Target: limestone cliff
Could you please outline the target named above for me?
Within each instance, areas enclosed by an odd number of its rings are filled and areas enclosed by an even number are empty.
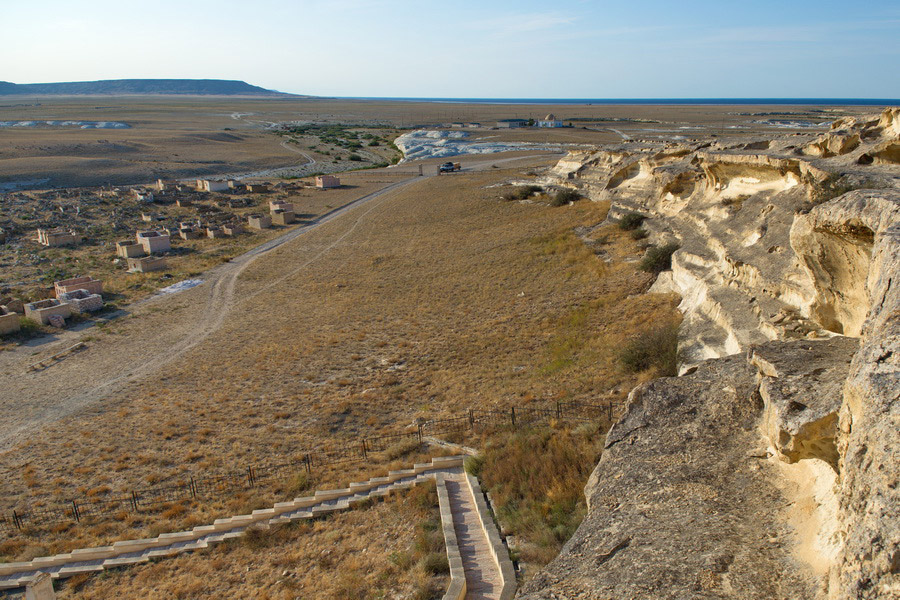
[[[629,410],[610,432],[604,454],[587,487],[589,516],[558,558],[519,593],[525,598],[900,598],[900,453],[897,449],[900,418],[900,108],[867,118],[839,120],[824,136],[745,141],[727,146],[714,139],[687,144],[631,143],[569,155],[553,169],[547,183],[577,187],[594,200],[611,199],[610,220],[632,211],[643,214],[652,243],[678,242],[671,271],[661,274],[652,291],[679,292],[684,320],[680,333],[681,377],[656,380],[631,392]]]

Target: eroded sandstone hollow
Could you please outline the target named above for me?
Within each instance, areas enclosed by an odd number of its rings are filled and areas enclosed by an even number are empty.
[[[838,120],[824,135],[745,140],[727,147],[712,139],[676,144],[632,141],[618,146],[570,154],[554,168],[546,183],[577,188],[593,200],[612,200],[611,221],[633,211],[642,215],[653,244],[677,243],[671,270],[661,274],[651,291],[679,293],[684,320],[679,335],[681,377],[656,379],[632,391],[626,413],[609,433],[604,453],[585,490],[589,506],[588,516],[557,559],[519,590],[520,598],[762,598],[900,598],[900,321],[900,108],[866,118]]]

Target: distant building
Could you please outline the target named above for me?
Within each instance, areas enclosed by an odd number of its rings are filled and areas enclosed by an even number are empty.
[[[142,273],[163,270],[167,269],[167,261],[165,257],[151,257],[135,258],[128,258],[127,261],[128,271],[134,273]]]
[[[3,335],[16,332],[20,330],[20,315],[10,310],[4,306],[0,306],[0,335]]]
[[[293,204],[282,200],[274,200],[269,202],[270,213],[278,210],[294,212],[294,208]]]
[[[102,281],[93,279],[91,276],[84,276],[55,282],[54,287],[57,298],[60,298],[62,294],[68,293],[77,290],[85,290],[92,294],[102,294]]]
[[[545,128],[558,128],[563,127],[563,123],[561,120],[557,119],[555,115],[551,113],[546,116],[545,118],[538,121],[538,127]]]
[[[93,293],[86,289],[76,289],[59,295],[60,300],[69,304],[73,313],[81,314],[101,310],[104,304],[101,294]]]
[[[129,240],[116,242],[116,251],[118,256],[124,258],[132,258],[142,256],[145,254],[142,244],[138,242]]]
[[[78,245],[81,241],[81,236],[70,230],[58,229],[52,229],[48,230],[42,229],[37,229],[37,241],[41,244],[48,247],[57,247],[69,245]]]
[[[72,313],[70,304],[62,302],[57,299],[48,299],[25,304],[25,316],[45,325],[50,324],[50,317],[54,316],[58,316],[64,319],[70,317]]]
[[[136,234],[136,240],[142,247],[146,254],[151,254],[155,252],[165,252],[171,250],[170,239],[169,235],[154,230],[152,231],[138,231]]]
[[[214,192],[225,191],[229,189],[229,185],[227,181],[205,180],[197,180],[197,190],[205,192]]]
[[[271,227],[272,223],[271,217],[266,215],[253,214],[248,216],[248,223],[249,227],[256,229],[267,229]]]
[[[497,128],[521,128],[527,126],[528,121],[524,119],[505,119],[497,122]]]
[[[262,183],[251,183],[246,185],[246,190],[250,193],[269,193],[269,188],[268,184]]]
[[[336,188],[341,186],[340,179],[337,177],[330,175],[322,175],[316,177],[316,187],[324,189],[331,188]]]

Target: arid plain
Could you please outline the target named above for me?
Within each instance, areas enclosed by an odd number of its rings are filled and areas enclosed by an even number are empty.
[[[617,356],[627,341],[678,320],[675,296],[645,294],[654,277],[637,269],[643,241],[605,221],[607,204],[584,201],[554,207],[550,191],[516,201],[502,198],[515,186],[536,182],[559,155],[525,149],[517,153],[462,157],[463,173],[432,177],[437,159],[426,160],[427,177],[417,177],[418,163],[357,173],[360,196],[387,189],[248,262],[226,263],[203,277],[212,283],[128,307],[127,315],[106,325],[11,349],[0,355],[0,405],[13,417],[5,422],[1,459],[3,511],[30,504],[55,504],[76,496],[98,498],[190,477],[294,460],[308,447],[345,445],[358,436],[406,430],[418,420],[446,416],[471,407],[508,407],[561,400],[622,402],[631,388],[657,371],[623,369]],[[866,110],[789,107],[469,105],[331,100],[85,98],[18,100],[0,105],[0,120],[72,119],[127,122],[130,130],[0,128],[0,184],[41,180],[46,187],[145,183],[154,179],[249,173],[292,167],[299,159],[268,127],[270,123],[311,121],[383,128],[394,136],[411,127],[512,118],[539,118],[552,111],[576,127],[553,130],[472,130],[472,137],[541,143],[596,144],[643,137],[688,136],[693,132],[739,137],[749,132],[784,130],[770,119],[828,120]],[[0,541],[0,559],[14,560],[193,525],[316,487],[342,484],[417,455],[421,448],[403,448],[368,468],[356,465],[315,473],[310,481],[281,483],[234,502],[196,503],[137,518],[29,532]],[[172,577],[191,568],[196,556],[120,583],[80,581],[65,593],[128,593],[147,583],[140,577]],[[293,598],[302,590],[272,568],[256,584],[276,597]],[[26,366],[79,339],[88,347],[43,371],[29,373]],[[424,509],[396,501],[410,545]],[[229,573],[250,568],[252,552],[214,558]],[[228,592],[202,584],[198,566],[177,595]],[[370,562],[359,560],[342,568],[374,590]],[[333,161],[333,156],[306,147],[300,160]],[[342,542],[323,525],[302,532]],[[347,593],[330,562],[333,596]],[[406,588],[428,589],[431,584],[403,574]],[[311,559],[299,551],[288,567],[299,569]],[[381,535],[384,556],[399,550]],[[350,515],[334,527],[359,527]]]

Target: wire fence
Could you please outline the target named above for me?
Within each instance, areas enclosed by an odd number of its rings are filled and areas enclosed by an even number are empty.
[[[153,511],[164,505],[194,500],[213,499],[256,488],[274,481],[285,481],[292,476],[328,465],[350,462],[369,462],[379,454],[406,443],[422,442],[425,436],[443,435],[503,427],[520,428],[553,421],[602,422],[611,426],[614,409],[614,403],[590,404],[575,402],[558,402],[550,407],[512,407],[508,410],[493,410],[471,409],[455,417],[428,420],[418,424],[416,429],[391,434],[353,439],[339,448],[307,450],[294,461],[274,465],[250,466],[244,470],[208,476],[191,475],[177,483],[132,490],[118,496],[97,499],[82,497],[52,506],[25,506],[0,514],[0,532],[11,532],[66,523],[115,518],[122,520],[129,514]]]

